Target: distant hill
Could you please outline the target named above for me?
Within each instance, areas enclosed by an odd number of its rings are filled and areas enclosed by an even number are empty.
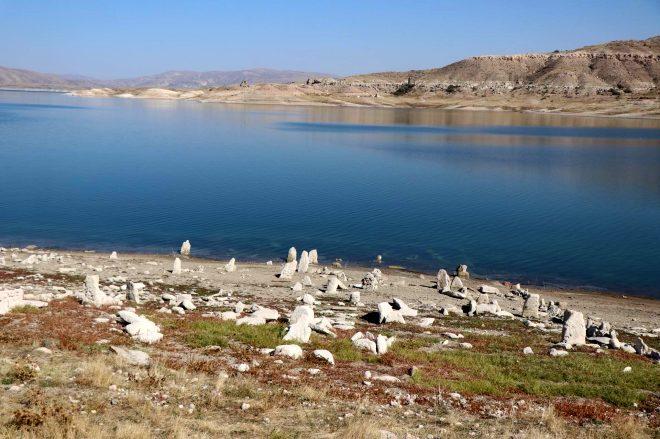
[[[250,84],[265,83],[282,83],[301,82],[311,77],[328,76],[330,75],[320,73],[259,68],[236,71],[213,71],[205,72],[183,71],[171,71],[153,75],[105,82],[104,86],[116,87],[137,88],[155,87],[164,88],[189,89],[225,86],[238,84],[245,80]]]
[[[453,63],[441,68],[400,72],[387,72],[353,76],[345,78],[345,82],[351,84],[369,84],[384,86],[404,83],[410,79],[411,84],[427,89],[436,87],[440,89],[444,87],[467,88],[475,87],[482,90],[500,91],[504,89],[514,87],[574,89],[578,88],[595,89],[617,88],[635,91],[646,91],[657,87],[660,76],[660,35],[645,40],[615,41],[603,44],[584,47],[576,50],[536,54],[489,56],[477,56]]]
[[[60,75],[41,73],[28,70],[8,68],[0,66],[0,87],[44,88],[61,88],[66,89],[90,87],[96,84],[93,80],[81,77],[68,77]]]
[[[164,88],[187,89],[226,86],[240,83],[244,80],[251,84],[262,83],[280,83],[301,82],[311,77],[331,76],[323,73],[296,71],[267,69],[261,68],[236,71],[212,71],[208,72],[178,71],[165,72],[160,74],[132,78],[113,80],[102,80],[74,75],[65,75],[47,74],[26,70],[0,67],[0,87],[51,88],[57,88],[72,89],[94,87],[147,88],[155,87]]]

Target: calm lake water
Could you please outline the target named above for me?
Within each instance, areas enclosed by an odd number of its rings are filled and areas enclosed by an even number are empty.
[[[169,252],[177,250],[183,240],[191,239],[195,255],[258,260],[282,258],[291,244],[300,249],[318,248],[322,260],[331,261],[338,256],[350,264],[367,263],[381,253],[385,263],[432,272],[465,262],[476,275],[525,282],[593,287],[660,297],[660,123],[654,121],[488,112],[220,105],[189,102],[78,98],[56,93],[0,92],[0,246],[36,244],[64,248]]]

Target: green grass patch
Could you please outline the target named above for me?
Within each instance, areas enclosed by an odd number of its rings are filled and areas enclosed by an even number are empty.
[[[187,343],[193,347],[203,347],[215,345],[223,347],[227,347],[230,341],[235,341],[259,348],[273,348],[278,345],[283,344],[282,337],[284,330],[284,325],[277,323],[270,323],[263,325],[252,326],[248,325],[237,325],[231,321],[220,321],[198,320],[190,323],[188,327],[189,333],[186,337]]]
[[[312,342],[312,349],[326,349],[332,353],[335,361],[355,362],[360,361],[369,361],[370,357],[376,357],[367,352],[357,348],[353,345],[351,340],[347,338],[327,339],[323,339],[319,337],[313,337]]]
[[[655,365],[645,361],[625,361],[607,356],[598,356],[584,353],[572,352],[568,357],[554,358],[543,355],[524,356],[506,353],[492,354],[464,351],[444,351],[415,355],[415,360],[425,360],[425,367],[412,378],[419,385],[471,394],[484,394],[496,396],[503,396],[521,392],[537,396],[574,396],[588,398],[599,398],[616,406],[630,407],[646,398],[650,393],[660,391],[660,372]],[[632,373],[622,373],[623,368],[632,365]]]

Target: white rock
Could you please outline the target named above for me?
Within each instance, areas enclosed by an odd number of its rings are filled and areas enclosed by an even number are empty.
[[[295,248],[296,247],[291,247],[288,252],[287,258],[287,262],[295,262],[297,259],[297,252]]]
[[[178,275],[182,273],[181,262],[181,261],[177,256],[174,261],[173,266],[172,274],[174,275]]]
[[[433,318],[423,318],[419,320],[418,325],[418,326],[423,327],[429,327],[433,324],[435,319]]]
[[[241,363],[233,365],[233,368],[239,372],[243,373],[249,371],[250,367],[248,364],[244,363]]]
[[[294,260],[295,261],[288,262],[284,264],[279,275],[279,279],[283,279],[283,280],[287,279],[291,280],[296,270],[297,264],[298,263]]]
[[[583,315],[581,312],[570,310],[566,310],[564,314],[564,321],[562,329],[562,343],[566,345],[569,348],[574,345],[584,345],[586,342],[586,327]]]
[[[307,294],[307,293],[302,296],[302,302],[308,305],[313,305],[316,303],[316,299],[311,294]]]
[[[464,288],[463,282],[462,281],[460,277],[456,276],[452,279],[452,281],[450,287],[450,289],[455,290],[459,290],[463,288]]]
[[[110,346],[110,349],[130,365],[144,366],[148,366],[150,363],[150,356],[145,352],[137,350],[131,350],[127,349],[117,346]]]
[[[279,319],[279,313],[277,310],[263,307],[259,307],[250,315],[253,317],[260,317],[266,320],[267,321],[275,320]]]
[[[411,308],[404,302],[400,299],[396,298],[393,298],[393,309],[398,310],[400,314],[404,317],[414,317],[418,315],[418,311]]]
[[[299,282],[297,282],[292,286],[292,290],[295,292],[299,292],[303,290],[303,287],[301,283]]]
[[[532,348],[528,346],[523,349],[523,354],[528,355],[532,355],[533,353],[533,352]]]
[[[561,357],[565,356],[569,354],[568,351],[555,349],[556,348],[551,348],[549,352],[549,355],[553,357]]]
[[[389,303],[385,302],[378,303],[379,323],[387,323],[396,322],[400,323],[405,324],[405,320],[401,314],[398,310],[394,310]]]
[[[275,356],[283,356],[294,359],[299,359],[303,357],[303,352],[301,347],[297,345],[293,344],[289,344],[287,345],[282,345],[276,346],[274,353]]]
[[[115,251],[113,251],[110,256],[110,259],[113,260],[117,260],[118,258],[117,252]]]
[[[318,253],[316,249],[314,249],[309,252],[309,263],[317,265],[318,263]]]
[[[190,255],[191,249],[191,244],[189,240],[187,240],[183,242],[180,249],[180,254],[183,255]]]
[[[234,272],[236,271],[236,267],[235,262],[236,262],[235,258],[231,258],[228,263],[224,266],[225,271],[228,272]]]
[[[498,288],[487,285],[482,285],[478,288],[481,292],[482,293],[499,295],[500,293],[499,289]]]
[[[328,279],[328,283],[326,287],[326,293],[332,294],[336,293],[338,289],[344,290],[348,288],[335,276],[333,276]]]
[[[448,275],[446,270],[442,269],[440,269],[437,274],[437,287],[438,291],[443,292],[449,291],[451,286],[451,281]]]
[[[381,355],[386,353],[388,349],[388,342],[387,337],[386,337],[382,335],[378,335],[376,339],[377,354]]]
[[[262,317],[256,316],[246,316],[236,320],[236,325],[243,325],[256,326],[266,324],[266,319]]]
[[[305,273],[308,271],[309,263],[309,256],[307,251],[302,251],[301,253],[300,260],[298,264],[297,271],[300,273]]]
[[[540,304],[540,296],[537,294],[530,294],[525,300],[523,307],[522,313],[522,317],[527,318],[537,318]]]
[[[225,311],[220,314],[220,319],[223,320],[237,320],[238,314],[232,311]]]
[[[87,275],[85,279],[85,291],[81,298],[82,303],[87,304],[92,304],[95,306],[101,306],[114,304],[115,300],[110,297],[99,288],[99,275]]]
[[[287,333],[284,335],[283,340],[288,341],[294,341],[302,343],[308,343],[311,335],[311,330],[309,322],[305,317],[303,319],[291,324],[288,328]]]
[[[354,291],[350,293],[349,300],[352,305],[357,305],[361,304],[361,293],[358,291]]]
[[[322,349],[318,349],[313,351],[313,355],[317,358],[324,360],[330,364],[333,365],[335,364],[334,358],[332,353],[327,350]]]
[[[192,310],[196,309],[196,307],[190,299],[185,299],[187,300],[183,300],[180,304],[181,307],[186,310]]]
[[[373,341],[369,339],[365,338],[360,338],[356,340],[353,340],[353,344],[358,348],[368,350],[372,352],[373,354],[377,354],[378,353],[377,348],[377,344]]]

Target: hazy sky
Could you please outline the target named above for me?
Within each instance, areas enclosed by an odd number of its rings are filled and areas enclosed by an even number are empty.
[[[116,78],[152,74],[167,70],[231,70],[258,67],[315,71],[341,75],[378,71],[438,67],[471,55],[517,53],[566,49],[618,39],[641,39],[660,33],[660,0],[527,1],[412,1],[398,0],[256,1],[252,0],[214,1],[83,0],[75,1],[0,0],[0,65],[56,73],[82,74],[102,78]]]

